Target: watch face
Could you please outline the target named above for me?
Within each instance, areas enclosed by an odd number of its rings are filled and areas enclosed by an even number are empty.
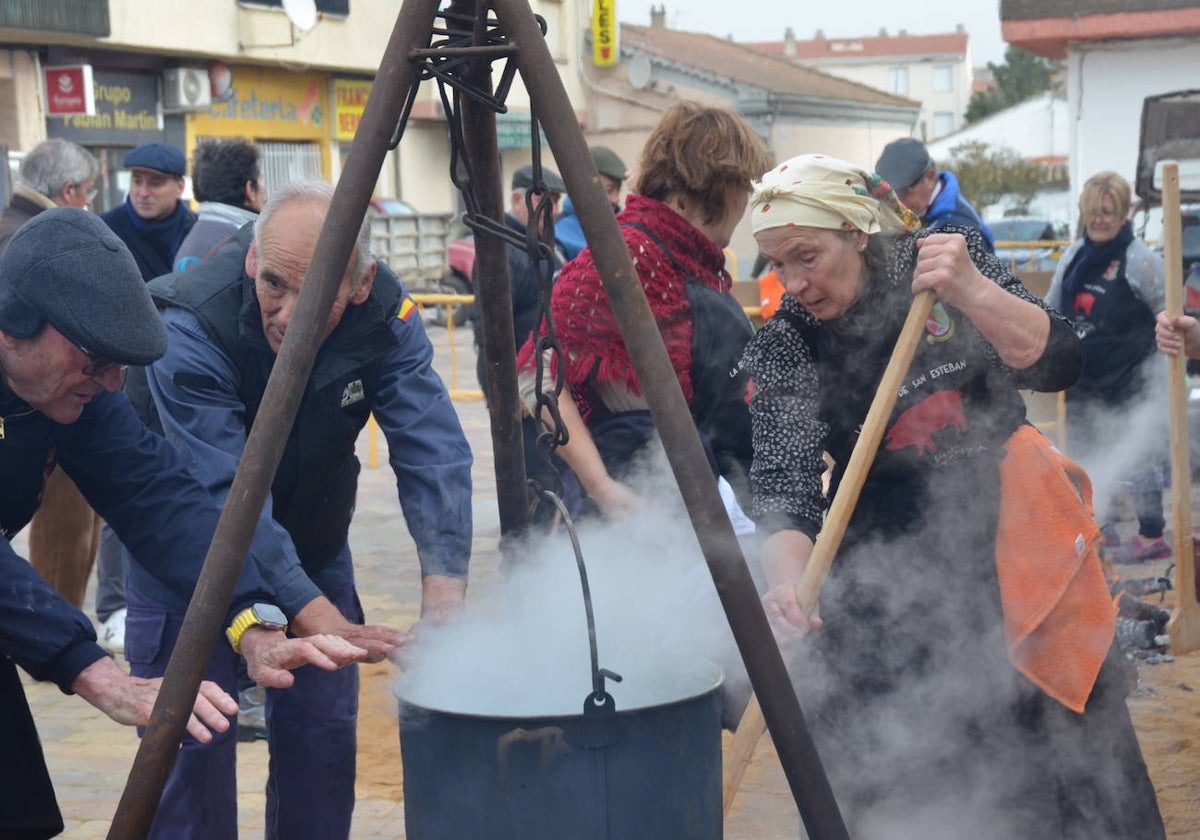
[[[284,613],[275,605],[263,603],[256,603],[251,608],[256,619],[263,624],[283,627],[287,626],[288,622]]]

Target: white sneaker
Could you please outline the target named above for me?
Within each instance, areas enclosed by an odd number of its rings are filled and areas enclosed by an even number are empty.
[[[112,653],[123,654],[124,650],[125,627],[127,608],[121,608],[110,615],[108,619],[102,623],[98,629],[98,643],[104,648]]]

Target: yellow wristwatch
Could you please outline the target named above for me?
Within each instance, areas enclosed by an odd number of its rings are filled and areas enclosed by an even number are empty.
[[[254,626],[260,626],[267,629],[287,631],[288,623],[285,615],[279,608],[273,605],[264,603],[256,603],[236,615],[225,632],[228,640],[234,652],[240,654],[240,642],[246,630]]]

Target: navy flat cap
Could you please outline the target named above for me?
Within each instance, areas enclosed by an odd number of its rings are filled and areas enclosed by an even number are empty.
[[[148,169],[175,176],[183,176],[186,171],[186,160],[183,152],[171,145],[160,142],[155,142],[139,146],[127,153],[123,165],[125,169],[138,168]]]

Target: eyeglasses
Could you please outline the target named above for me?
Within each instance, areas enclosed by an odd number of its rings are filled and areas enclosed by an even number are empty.
[[[1090,214],[1088,219],[1097,220],[1108,222],[1120,218],[1120,214],[1112,210],[1100,210]]]
[[[89,360],[81,369],[83,374],[90,377],[99,377],[114,369],[119,370],[123,378],[129,366],[99,357],[81,345],[74,344]]]
[[[86,198],[89,203],[94,200],[98,193],[98,188],[93,187],[86,190]],[[75,182],[74,185],[76,190],[81,190],[84,182]]]

